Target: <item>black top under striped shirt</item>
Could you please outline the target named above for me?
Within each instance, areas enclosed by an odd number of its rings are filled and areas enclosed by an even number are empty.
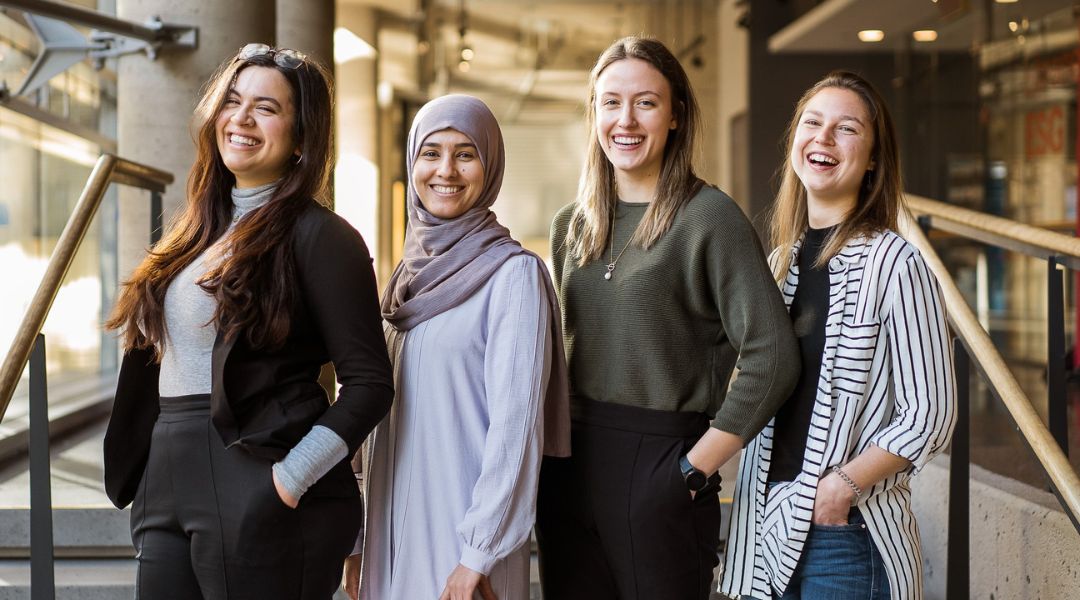
[[[768,481],[793,481],[801,471],[811,416],[816,398],[822,358],[825,342],[825,325],[829,309],[830,288],[828,265],[815,267],[826,239],[835,227],[819,229],[807,228],[798,256],[799,282],[790,307],[790,316],[799,348],[802,368],[797,384],[791,395],[776,415],[774,445]]]

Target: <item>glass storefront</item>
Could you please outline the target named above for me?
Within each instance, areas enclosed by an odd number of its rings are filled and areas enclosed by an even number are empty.
[[[8,348],[43,274],[49,258],[102,149],[99,142],[76,135],[73,131],[93,132],[108,140],[115,139],[115,75],[109,70],[96,71],[88,61],[76,65],[35,92],[0,105],[0,267],[6,281],[0,299],[0,347]],[[99,374],[116,366],[114,337],[103,333],[100,325],[111,303],[117,285],[116,264],[116,192],[109,192],[82,243],[44,326],[50,383]],[[11,93],[18,89],[38,49],[38,42],[17,13],[0,14],[0,77]],[[27,115],[40,110],[48,114],[47,122]]]
[[[1021,6],[994,27],[990,41],[980,49],[978,95],[984,154],[973,161],[961,156],[950,161],[949,201],[1037,227],[1072,235],[1077,229],[1077,84],[1080,74],[1077,58],[1078,25],[1070,4],[1062,1],[1058,9],[1048,8],[1039,18],[1027,18]],[[1048,416],[1047,372],[1048,262],[1018,253],[956,240],[942,243],[951,270],[968,295],[1020,385],[1044,419]],[[992,470],[1038,486],[1045,480],[1032,455],[1017,451],[1018,440],[1003,406],[978,382],[983,392],[974,398],[973,411],[973,461]],[[1075,335],[1075,273],[1065,271],[1066,351],[1073,347]],[[1072,435],[1076,439],[1075,407],[1080,388],[1070,384]]]

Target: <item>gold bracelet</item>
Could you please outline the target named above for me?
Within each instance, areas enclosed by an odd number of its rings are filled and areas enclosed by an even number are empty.
[[[836,465],[831,467],[831,471],[839,476],[852,490],[855,494],[855,498],[851,501],[851,505],[854,506],[858,503],[863,493],[860,487],[844,472],[840,466]]]

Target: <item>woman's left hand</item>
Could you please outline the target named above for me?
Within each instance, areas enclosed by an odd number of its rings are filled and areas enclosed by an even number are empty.
[[[489,577],[459,564],[449,576],[444,589],[439,597],[439,600],[473,600],[474,592],[478,590],[483,600],[498,600],[491,586]]]
[[[272,469],[272,476],[274,487],[279,497],[284,504],[290,508],[295,509],[298,505],[298,500],[292,497],[286,489],[281,484],[276,475]]]
[[[835,473],[830,472],[818,482],[812,519],[814,525],[844,525],[848,523],[848,516],[854,496],[854,492],[849,485]]]

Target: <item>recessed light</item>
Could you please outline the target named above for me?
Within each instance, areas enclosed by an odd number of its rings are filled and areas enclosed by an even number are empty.
[[[996,3],[1001,4],[1009,4],[1018,2],[1018,0],[995,0]]]
[[[931,42],[936,41],[938,35],[935,30],[917,30],[912,33],[913,39],[917,42]]]
[[[863,30],[858,32],[858,38],[863,42],[873,43],[882,41],[884,39],[885,35],[884,31],[880,30]]]
[[[1019,28],[1019,24],[1015,21],[1009,21],[1008,26],[1011,32],[1016,32]]]

